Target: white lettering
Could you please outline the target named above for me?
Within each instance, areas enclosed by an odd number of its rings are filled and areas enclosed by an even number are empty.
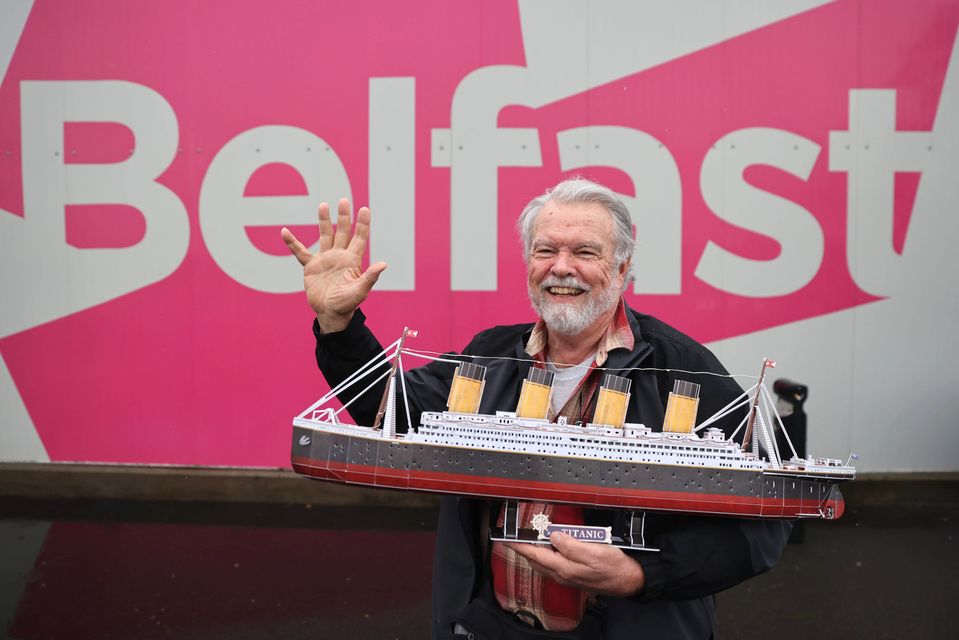
[[[500,166],[538,166],[542,163],[537,129],[498,128],[497,120],[500,108],[512,103],[514,96],[522,95],[525,79],[522,67],[484,67],[470,74],[457,86],[451,111],[450,156],[440,152],[434,154],[434,167],[449,161],[450,170],[451,290],[497,290],[498,171]],[[445,131],[434,134],[434,140],[445,138]],[[518,209],[509,216],[514,220],[520,214]]]
[[[376,290],[412,291],[415,284],[415,78],[369,78],[369,183],[370,207],[373,213],[369,241],[370,262],[385,261],[390,267],[379,277]]]
[[[874,295],[889,295],[905,283],[899,279],[893,280],[890,275],[900,270],[902,258],[893,250],[894,182],[896,172],[919,172],[926,168],[930,158],[928,151],[932,144],[932,135],[927,132],[896,130],[896,90],[850,90],[849,95],[849,131],[830,131],[829,170],[847,172],[847,259],[850,272],[859,287]]]
[[[341,196],[351,198],[350,183],[341,161],[333,149],[313,133],[295,127],[271,125],[258,127],[244,132],[227,142],[214,158],[202,183],[199,204],[199,221],[204,240],[213,258],[226,273],[245,286],[264,292],[285,293],[302,290],[302,268],[287,255],[267,255],[253,246],[246,235],[245,227],[260,225],[269,226],[317,224],[316,207],[321,200],[335,204]],[[243,197],[244,189],[251,175],[260,167],[272,163],[288,164],[299,172],[308,188],[306,195],[263,196]]]
[[[820,146],[805,138],[783,130],[764,128],[747,128],[724,135],[706,155],[701,167],[700,183],[704,201],[716,215],[731,223],[767,236],[777,241],[780,246],[779,256],[769,260],[754,260],[735,254],[709,240],[694,274],[712,286],[739,295],[754,297],[771,297],[787,295],[800,289],[810,282],[820,268],[824,252],[824,239],[821,227],[815,217],[806,209],[793,202],[750,185],[743,177],[744,169],[757,164],[774,166],[804,180],[808,178],[820,151]]]
[[[615,126],[591,126],[563,131],[557,135],[561,167],[564,171],[591,166],[609,166],[622,170],[630,176],[635,189],[635,197],[618,194],[630,210],[636,228],[637,246],[633,260],[635,279],[634,292],[638,294],[681,294],[682,199],[680,174],[672,155],[664,145],[647,133],[631,128]]]
[[[99,304],[165,278],[181,264],[188,246],[189,226],[186,210],[176,194],[156,181],[175,157],[179,130],[175,114],[164,98],[148,87],[125,81],[75,81],[69,82],[23,81],[20,87],[24,217],[0,215],[0,268],[6,273],[21,272],[29,264],[29,278],[14,279],[14,285],[6,290],[0,331],[7,335]],[[140,210],[146,221],[145,237],[133,247],[77,249],[66,244],[65,209],[66,205],[123,204]],[[67,122],[105,122],[122,124],[132,131],[136,144],[129,158],[122,161],[102,164],[65,164],[62,132]]]

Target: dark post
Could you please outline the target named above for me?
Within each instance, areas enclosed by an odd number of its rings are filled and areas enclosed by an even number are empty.
[[[804,404],[808,396],[808,386],[786,379],[779,379],[774,382],[773,389],[779,399],[778,408],[783,424],[797,453],[801,457],[806,457],[807,418],[804,409]],[[801,544],[804,540],[804,520],[798,520],[794,524],[789,540],[790,544]],[[792,454],[785,437],[777,430],[776,435],[778,447],[784,460]]]

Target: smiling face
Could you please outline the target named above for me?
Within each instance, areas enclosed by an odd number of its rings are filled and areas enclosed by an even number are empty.
[[[576,335],[590,328],[609,322],[622,293],[629,264],[615,264],[613,223],[609,212],[600,204],[587,202],[569,203],[549,201],[542,208],[535,220],[527,265],[529,294],[532,305],[551,331],[565,335]]]

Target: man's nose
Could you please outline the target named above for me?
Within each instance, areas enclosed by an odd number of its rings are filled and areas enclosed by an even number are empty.
[[[574,257],[568,251],[559,251],[556,255],[553,263],[551,267],[551,273],[559,277],[564,277],[572,275],[575,273]]]

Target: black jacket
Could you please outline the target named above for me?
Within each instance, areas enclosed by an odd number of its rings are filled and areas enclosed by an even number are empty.
[[[646,522],[646,543],[662,550],[658,553],[634,553],[644,570],[647,583],[641,592],[630,598],[602,597],[604,639],[649,638],[711,638],[715,609],[714,594],[773,567],[783,548],[791,526],[786,522],[649,513]],[[635,339],[634,350],[612,350],[604,366],[610,369],[640,367],[657,371],[621,371],[632,380],[632,395],[626,421],[643,423],[653,429],[661,428],[669,391],[677,378],[701,384],[699,416],[713,415],[742,392],[732,378],[688,373],[693,371],[726,374],[725,370],[709,350],[659,320],[630,310],[628,314]],[[479,593],[483,567],[480,521],[484,501],[456,496],[442,496],[433,569],[433,638],[451,638],[452,619]],[[514,409],[531,362],[524,349],[533,325],[498,326],[476,335],[462,353],[491,358],[474,360],[488,367],[480,413]],[[358,311],[345,331],[323,335],[314,321],[317,364],[332,387],[383,350]],[[444,409],[455,365],[437,362],[405,372],[412,421],[417,422],[421,411]],[[372,424],[385,381],[353,402],[348,409],[358,424]],[[596,510],[587,512],[587,521],[605,525],[613,512]],[[717,425],[730,434],[743,416],[732,417]],[[398,410],[398,423],[405,423],[404,411]]]

